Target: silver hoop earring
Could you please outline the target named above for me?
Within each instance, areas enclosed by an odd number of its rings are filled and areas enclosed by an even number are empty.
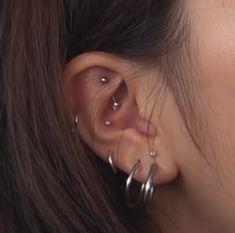
[[[138,161],[134,166],[131,171],[129,176],[126,182],[126,193],[127,203],[130,208],[134,208],[140,205],[145,205],[153,199],[155,190],[154,182],[154,178],[156,173],[157,166],[156,163],[154,163],[152,164],[149,172],[145,182],[141,185],[140,191],[136,200],[137,201],[131,201],[130,194],[130,187],[134,176],[140,164],[140,160],[138,160]]]
[[[72,128],[72,132],[76,132],[74,131],[78,130],[79,122],[79,118],[77,112],[74,117],[74,127]]]
[[[154,179],[156,174],[157,168],[157,164],[155,163],[154,162],[151,166],[149,173],[146,180],[144,184],[144,192],[143,203],[147,204],[149,202],[153,199],[155,190]]]
[[[135,176],[135,174],[140,165],[140,160],[138,160],[135,164],[131,170],[131,171],[127,180],[126,181],[126,193],[127,203],[128,207],[133,208],[139,205],[140,202],[142,197],[142,193],[143,185],[142,186],[139,194],[136,200],[137,201],[131,201],[130,187],[134,176]]]
[[[111,151],[109,151],[108,160],[108,162],[112,170],[116,175],[117,171],[117,170],[113,162],[112,155],[113,157],[113,152]]]

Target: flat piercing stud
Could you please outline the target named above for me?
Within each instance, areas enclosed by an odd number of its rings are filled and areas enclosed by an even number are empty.
[[[103,84],[107,84],[109,81],[110,80],[106,77],[104,76],[100,78],[100,82]]]

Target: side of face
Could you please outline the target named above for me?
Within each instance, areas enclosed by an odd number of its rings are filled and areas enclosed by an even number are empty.
[[[194,87],[194,99],[191,103],[195,110],[191,120],[195,125],[186,127],[185,120],[179,108],[177,98],[168,87],[163,97],[164,101],[157,101],[161,91],[160,81],[163,77],[159,68],[146,70],[138,65],[114,55],[100,52],[92,52],[78,56],[68,63],[63,74],[67,91],[70,101],[71,111],[79,115],[81,137],[102,159],[107,161],[108,150],[112,150],[116,167],[128,174],[137,160],[141,159],[141,168],[136,174],[135,179],[141,182],[145,180],[152,163],[157,163],[159,168],[155,183],[160,186],[159,191],[158,202],[170,213],[173,207],[186,210],[206,229],[216,232],[231,232],[234,228],[233,217],[235,213],[235,168],[235,158],[232,154],[235,150],[235,109],[234,105],[235,93],[235,0],[221,1],[217,0],[199,1],[187,0],[185,4],[185,10],[188,16],[190,34],[188,51],[190,55],[190,62],[182,68],[191,72],[182,72],[182,79]],[[122,106],[116,111],[112,111],[112,102],[114,95]],[[149,155],[150,151],[159,151],[159,156],[153,160]],[[100,78],[104,76],[110,80],[105,86],[100,82]],[[109,126],[105,125],[106,121],[112,122]],[[146,131],[146,127],[151,130],[151,134]],[[141,124],[134,124],[130,122],[141,122]],[[170,195],[175,192],[179,195]],[[193,131],[190,127],[198,129]],[[186,95],[186,99],[192,96]]]
[[[198,134],[194,136],[200,147],[201,151],[185,154],[180,161],[181,171],[183,171],[185,184],[188,189],[188,200],[191,199],[191,205],[201,218],[201,222],[214,227],[213,232],[231,232],[235,229],[233,217],[235,213],[235,168],[235,159],[234,155],[235,149],[235,109],[234,105],[235,95],[235,1],[231,0],[221,1],[217,0],[201,1],[186,1],[186,10],[188,13],[190,29],[190,44],[189,48],[191,56],[191,60],[188,67],[193,75],[192,77],[183,77],[194,85],[195,113],[193,117]],[[189,144],[188,152],[190,152],[193,144]]]

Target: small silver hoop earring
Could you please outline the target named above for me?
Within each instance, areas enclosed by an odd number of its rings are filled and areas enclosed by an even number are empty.
[[[116,175],[117,171],[117,170],[113,162],[112,155],[113,157],[113,152],[111,151],[109,151],[108,160],[108,162],[111,168]]]
[[[127,180],[126,181],[126,195],[128,207],[133,208],[139,205],[140,202],[142,197],[142,192],[143,186],[142,184],[141,190],[136,200],[137,201],[131,201],[131,198],[130,189],[133,178],[134,177],[136,172],[139,167],[141,162],[140,161],[139,159],[135,164],[131,170],[131,171]]]
[[[74,127],[72,128],[72,132],[76,132],[74,131],[78,130],[79,122],[79,118],[77,112],[74,117]]]

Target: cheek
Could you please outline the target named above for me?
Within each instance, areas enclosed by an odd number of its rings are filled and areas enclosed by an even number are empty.
[[[200,8],[200,11],[196,12],[194,18],[192,21],[192,43],[196,49],[194,54],[197,59],[198,76],[199,80],[198,85],[198,91],[203,101],[202,105],[204,108],[204,112],[210,116],[215,127],[222,127],[221,132],[225,131],[235,145],[235,138],[233,135],[235,131],[235,4],[232,8],[220,7],[215,4],[215,6],[207,6]],[[220,137],[225,136],[227,135],[220,135]]]
[[[200,11],[196,12],[193,18],[191,28],[192,43],[194,46],[194,53],[196,65],[198,69],[197,76],[198,80],[197,93],[201,100],[200,107],[202,105],[201,118],[204,124],[202,135],[203,134],[205,138],[205,151],[212,163],[222,173],[227,176],[226,182],[228,182],[235,187],[235,182],[233,178],[235,174],[234,168],[235,164],[235,157],[233,154],[235,151],[235,67],[235,5],[229,9],[216,6],[201,8]]]

